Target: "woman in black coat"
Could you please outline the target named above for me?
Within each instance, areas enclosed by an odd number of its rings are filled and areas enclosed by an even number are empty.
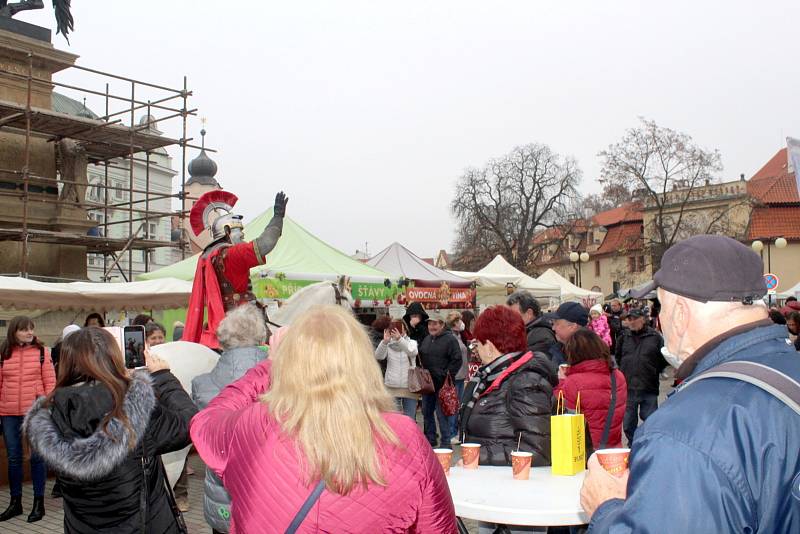
[[[64,501],[64,532],[69,533],[103,532],[114,533],[179,533],[182,519],[176,510],[159,455],[185,448],[190,442],[188,430],[190,419],[197,411],[190,398],[170,371],[167,363],[151,354],[146,354],[147,369],[130,373],[125,369],[123,356],[111,334],[99,328],[85,328],[63,340],[57,385],[53,393],[37,401],[26,416],[24,428],[32,447],[57,474]]]
[[[504,306],[493,306],[483,312],[476,322],[473,334],[483,365],[465,388],[461,411],[461,427],[462,443],[481,443],[479,464],[488,465],[511,465],[511,452],[518,449],[533,453],[533,466],[550,466],[550,419],[552,408],[553,387],[557,385],[557,371],[544,354],[528,352],[525,326],[519,314]]]

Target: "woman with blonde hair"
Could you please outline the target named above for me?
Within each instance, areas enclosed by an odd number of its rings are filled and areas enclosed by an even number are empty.
[[[195,446],[208,467],[223,479],[232,499],[232,530],[243,532],[315,532],[319,530],[343,532],[386,532],[453,533],[456,529],[454,509],[444,474],[432,450],[414,422],[394,411],[395,403],[386,390],[366,332],[350,313],[337,306],[319,306],[311,309],[295,321],[277,351],[223,391],[192,420],[191,433]]]

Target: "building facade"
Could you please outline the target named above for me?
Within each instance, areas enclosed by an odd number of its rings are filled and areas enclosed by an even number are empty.
[[[652,199],[632,203],[541,232],[534,240],[537,248],[536,259],[530,270],[537,274],[551,267],[576,285],[601,292],[609,297],[621,289],[635,287],[651,279],[654,273],[650,252],[661,240],[658,232],[662,231],[675,242],[699,234],[726,235],[753,246],[763,256],[765,273],[771,272],[779,277],[777,292],[785,291],[800,281],[800,204],[795,177],[796,170],[791,168],[786,148],[782,149],[748,181],[742,175],[739,180],[721,183],[708,183],[688,191],[678,188],[663,195],[658,204]]]

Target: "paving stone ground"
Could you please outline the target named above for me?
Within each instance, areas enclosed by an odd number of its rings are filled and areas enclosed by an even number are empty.
[[[25,511],[23,515],[0,524],[0,534],[47,534],[63,532],[63,513],[61,499],[52,499],[50,495],[54,480],[50,479],[47,484],[45,503],[46,515],[42,521],[31,524],[26,523],[26,518],[32,504],[32,486],[29,482],[23,488],[23,507]],[[184,514],[190,534],[211,534],[211,530],[205,522],[202,510],[203,480],[204,466],[199,456],[191,455],[189,461],[196,474],[189,477],[190,483],[189,492],[190,510]],[[664,401],[666,395],[671,389],[672,379],[661,381],[661,388],[660,403]],[[0,510],[6,509],[8,496],[4,488],[0,488]],[[476,522],[466,520],[465,524],[471,534],[477,534],[478,530]],[[418,413],[418,421],[421,427],[421,414]],[[457,447],[454,455],[458,455]]]

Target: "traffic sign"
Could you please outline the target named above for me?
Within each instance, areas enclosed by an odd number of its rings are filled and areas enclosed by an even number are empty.
[[[773,295],[775,291],[779,284],[779,279],[777,275],[770,273],[766,273],[768,274],[764,274],[764,279],[767,289]]]

